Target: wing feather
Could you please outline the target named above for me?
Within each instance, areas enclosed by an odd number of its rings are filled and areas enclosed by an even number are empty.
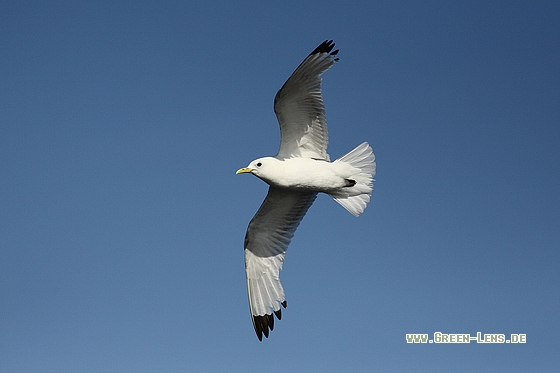
[[[259,209],[249,224],[245,238],[245,260],[249,302],[253,323],[257,336],[261,341],[263,333],[267,338],[269,332],[274,326],[274,313],[279,320],[281,316],[281,306],[287,307],[283,288],[278,274],[282,268],[286,250],[298,226],[316,197],[317,193],[301,192],[293,191],[274,187],[270,187],[267,196]]]
[[[277,93],[274,102],[274,109],[281,129],[281,143],[277,157],[283,159],[295,157],[303,157],[330,160],[326,150],[328,143],[328,132],[324,104],[321,91],[321,75],[329,69],[338,59],[336,55],[339,50],[333,50],[335,43],[327,40],[318,46],[298,67]]]

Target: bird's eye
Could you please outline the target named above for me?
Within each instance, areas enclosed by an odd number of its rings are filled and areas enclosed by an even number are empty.
[[[261,161],[260,163],[259,161],[256,165],[257,167],[261,167],[262,165]]]

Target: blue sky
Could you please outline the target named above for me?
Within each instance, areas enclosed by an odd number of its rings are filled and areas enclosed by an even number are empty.
[[[554,371],[560,364],[560,270],[560,5],[550,1],[508,1],[254,2],[119,2],[1,2],[0,13],[0,372],[59,372],[320,371],[324,372],[453,371]],[[341,60],[324,76],[323,89],[330,132],[329,154],[336,159],[363,141],[369,141],[377,156],[377,178],[370,206],[356,219],[328,197],[321,194],[306,216],[289,248],[281,276],[289,305],[269,339],[259,343],[252,328],[247,300],[243,258],[243,240],[247,224],[266,195],[267,185],[256,178],[234,174],[256,157],[277,154],[280,134],[272,108],[273,96],[304,57],[325,39],[335,39]],[[527,344],[406,344],[405,333],[526,333]]]

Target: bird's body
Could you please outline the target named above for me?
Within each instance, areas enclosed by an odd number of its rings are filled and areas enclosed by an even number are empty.
[[[274,109],[279,121],[282,136],[280,150],[276,156],[259,158],[251,162],[247,167],[239,169],[237,173],[251,173],[270,185],[267,197],[249,224],[245,238],[245,259],[249,301],[254,327],[260,341],[263,334],[267,337],[274,324],[274,315],[281,319],[281,305],[285,308],[287,304],[279,277],[287,248],[296,229],[319,192],[328,194],[355,216],[362,214],[370,199],[376,167],[374,154],[368,143],[363,143],[345,155],[332,162],[327,152],[328,135],[321,89],[321,75],[335,63],[338,50],[332,51],[334,43],[325,40],[300,65],[277,93],[274,103]]]
[[[317,160],[309,158],[293,158],[282,160],[272,157],[267,157],[256,160],[263,165],[255,170],[253,174],[272,186],[285,188],[319,192],[333,192],[349,185],[346,179],[358,170],[345,163],[333,163],[322,160]]]

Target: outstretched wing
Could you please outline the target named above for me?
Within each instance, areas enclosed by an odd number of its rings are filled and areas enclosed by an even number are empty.
[[[269,330],[273,330],[274,324],[274,314],[281,320],[281,305],[285,308],[287,304],[279,276],[287,248],[299,224],[316,197],[317,193],[297,192],[270,186],[267,196],[259,209],[249,224],[245,238],[245,260],[249,302],[254,327],[258,338],[262,341],[263,334],[268,338]]]
[[[332,51],[335,44],[330,40],[319,45],[298,67],[277,93],[274,102],[274,109],[281,129],[281,143],[277,158],[303,157],[330,160],[326,150],[328,143],[328,133],[323,100],[321,92],[321,75],[329,69],[338,59],[336,55],[338,50]]]

